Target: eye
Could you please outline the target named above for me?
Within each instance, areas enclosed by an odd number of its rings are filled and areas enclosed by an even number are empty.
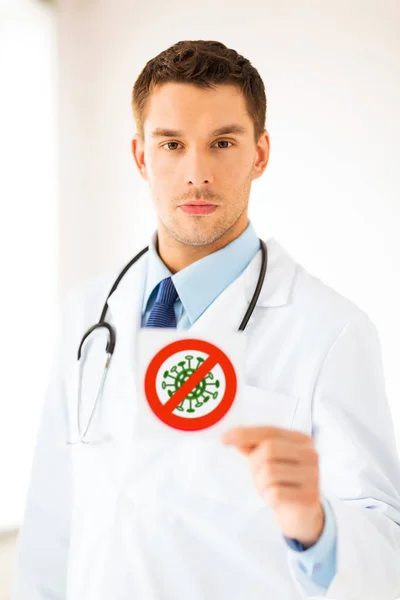
[[[178,144],[178,142],[167,142],[166,144],[162,145],[163,149],[165,146],[168,146],[172,144]],[[170,149],[172,148],[168,148],[168,150],[172,150]],[[175,148],[171,149],[174,150]]]
[[[232,143],[226,140],[220,140],[215,143],[220,144],[231,144],[232,146]],[[219,149],[223,149],[225,148],[221,148]]]
[[[162,149],[163,148],[166,146],[168,146],[167,150],[171,151],[177,149],[168,147],[172,144],[176,144],[174,145],[180,144],[177,142],[168,142],[162,145]],[[232,146],[232,143],[226,140],[219,140],[214,144],[231,144]],[[226,146],[221,148],[217,148],[219,149],[223,149],[227,148]]]

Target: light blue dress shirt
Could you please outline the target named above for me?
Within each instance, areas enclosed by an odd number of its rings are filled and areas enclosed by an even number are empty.
[[[260,248],[258,236],[250,221],[248,227],[238,238],[220,250],[197,261],[172,275],[157,253],[156,247],[157,231],[153,234],[149,248],[148,263],[142,310],[142,327],[146,323],[156,298],[159,284],[164,278],[171,276],[179,297],[174,306],[177,324],[177,329],[187,329],[194,323],[219,294],[241,274]],[[336,573],[336,559],[337,537],[336,519],[329,501],[323,496],[322,502],[325,513],[325,522],[324,529],[317,543],[306,549],[297,541],[283,536],[291,550],[299,554],[298,567],[309,576],[311,580],[327,590]]]

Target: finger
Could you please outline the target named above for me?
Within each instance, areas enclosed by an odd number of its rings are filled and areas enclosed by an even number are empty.
[[[279,484],[266,487],[263,489],[258,488],[261,495],[273,509],[277,508],[283,504],[290,503],[301,504],[307,511],[310,507],[314,507],[319,500],[319,490],[316,486],[288,484]]]
[[[318,454],[312,445],[295,443],[292,441],[280,439],[276,439],[272,441],[263,441],[250,452],[248,457],[251,468],[257,469],[261,465],[265,463],[282,462],[296,464],[314,464],[318,463]]]
[[[277,438],[289,438],[300,443],[310,443],[311,437],[301,432],[284,429],[271,426],[253,426],[251,427],[235,427],[225,432],[221,437],[223,443],[246,447],[259,444],[262,440]]]
[[[266,459],[275,460],[286,460],[298,462],[309,457],[312,459],[312,455],[316,452],[313,439],[309,438],[305,440],[300,441],[291,437],[280,438],[264,439],[259,444],[244,445],[230,444],[245,455],[249,456],[255,453],[263,455]]]
[[[264,490],[271,486],[282,485],[291,485],[300,486],[309,485],[314,487],[317,483],[319,478],[318,470],[313,466],[309,466],[271,463],[267,463],[259,466],[253,476],[258,488]]]
[[[286,460],[298,462],[297,456],[301,456],[300,449],[314,449],[314,445],[313,440],[298,442],[300,441],[287,438],[286,439],[274,438],[272,439],[265,439],[257,444],[245,445],[229,444],[238,450],[244,455],[249,456],[256,452],[261,445],[269,447],[270,449],[272,459],[277,460],[285,460],[286,455]],[[287,448],[287,454],[282,449]]]

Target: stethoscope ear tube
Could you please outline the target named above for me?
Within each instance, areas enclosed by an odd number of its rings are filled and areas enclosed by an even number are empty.
[[[268,258],[267,246],[263,240],[259,239],[260,243],[260,248],[262,253],[261,258],[261,264],[260,271],[256,287],[252,298],[248,308],[241,323],[239,327],[239,331],[244,331],[245,328],[253,312],[255,307],[263,285],[266,273],[267,268]]]

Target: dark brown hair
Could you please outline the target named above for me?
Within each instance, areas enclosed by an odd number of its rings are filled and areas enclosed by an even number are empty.
[[[202,88],[214,88],[219,84],[233,84],[239,87],[244,96],[248,113],[253,122],[255,143],[257,143],[265,127],[267,103],[264,84],[257,70],[252,66],[251,62],[232,49],[228,48],[221,42],[200,40],[192,41],[185,40],[176,43],[148,61],[134,84],[131,103],[139,134],[143,137],[144,133],[143,129],[147,104],[149,98],[155,86],[168,82],[190,83]]]

